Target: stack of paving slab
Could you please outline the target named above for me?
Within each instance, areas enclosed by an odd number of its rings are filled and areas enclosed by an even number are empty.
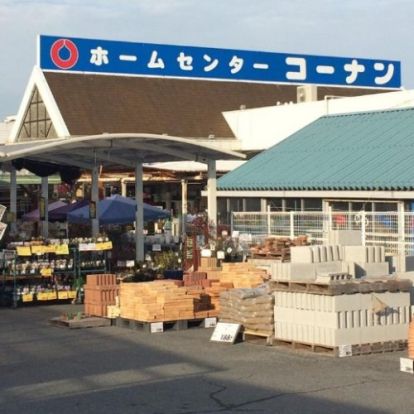
[[[355,280],[346,282],[333,282],[337,284],[349,284],[365,293],[340,294],[334,295],[328,285],[325,293],[311,293],[295,291],[294,283],[287,289],[274,292],[275,302],[274,312],[275,326],[275,338],[284,341],[310,344],[328,347],[338,347],[342,345],[359,345],[379,343],[386,343],[392,341],[403,341],[407,340],[408,325],[410,321],[410,282],[405,280],[394,280],[392,284],[379,282],[374,279]],[[388,284],[393,291],[385,291]]]
[[[271,272],[273,280],[298,281],[322,281],[332,279],[340,279],[384,276],[389,275],[389,264],[385,260],[385,253],[383,247],[373,246],[362,246],[316,245],[314,246],[300,246],[291,248],[291,261],[286,263],[278,262],[272,263]]]
[[[274,332],[274,320],[273,316],[274,298],[272,294],[265,285],[254,289],[234,289],[224,292],[220,296],[220,309],[219,318],[221,322],[227,322],[241,324],[246,332],[246,329],[252,333],[259,333],[268,336],[273,336]]]

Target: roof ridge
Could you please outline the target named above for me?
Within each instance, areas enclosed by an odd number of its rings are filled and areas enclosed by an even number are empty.
[[[324,115],[317,119],[330,118],[335,118],[351,116],[358,116],[369,115],[374,114],[375,115],[383,113],[402,112],[406,112],[413,111],[414,109],[414,104],[413,106],[401,108],[387,108],[371,110],[358,111],[342,113],[334,114],[330,114]]]

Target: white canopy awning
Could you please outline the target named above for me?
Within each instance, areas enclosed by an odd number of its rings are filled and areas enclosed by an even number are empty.
[[[198,143],[196,139],[192,139],[162,135],[138,133],[123,133],[119,134],[105,134],[44,140],[30,141],[5,145],[0,148],[0,162],[5,162],[20,158],[24,158],[41,162],[47,162],[89,169],[97,165],[101,165],[107,168],[114,168],[121,167],[134,168],[137,160],[147,163],[174,161],[195,161],[206,163],[210,160],[216,160],[245,159],[245,155],[235,151],[216,148],[214,144]]]

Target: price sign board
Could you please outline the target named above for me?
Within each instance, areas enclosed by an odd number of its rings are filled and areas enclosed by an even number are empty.
[[[239,324],[218,322],[210,339],[211,341],[218,342],[229,343],[233,344],[235,341],[240,331],[241,325]]]

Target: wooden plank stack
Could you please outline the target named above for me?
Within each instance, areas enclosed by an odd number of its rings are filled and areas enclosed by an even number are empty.
[[[92,275],[87,275],[84,290],[85,295],[84,302],[85,307],[84,311],[86,315],[105,317],[107,316],[107,307],[116,304],[116,298],[119,294],[119,287],[116,283],[116,276],[113,274],[94,274]]]

